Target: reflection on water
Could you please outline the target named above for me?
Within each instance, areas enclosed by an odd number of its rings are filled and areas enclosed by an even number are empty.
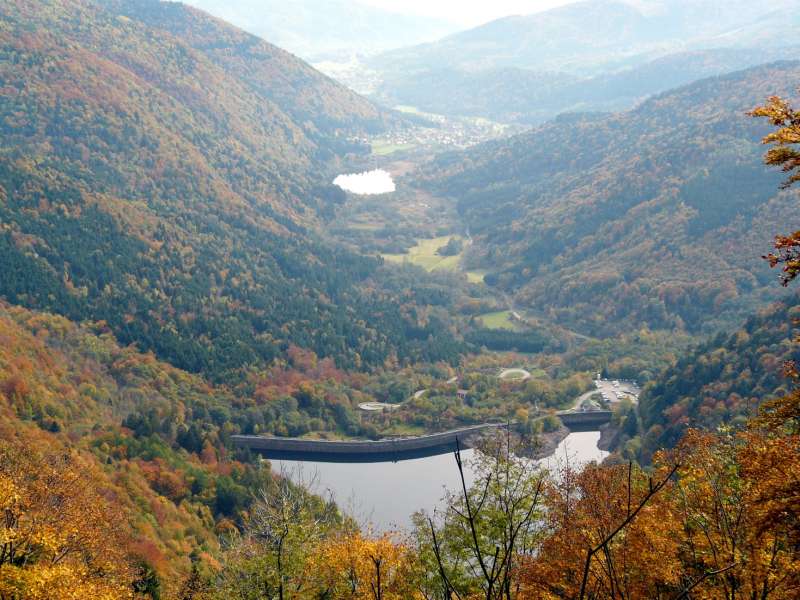
[[[412,513],[423,508],[429,512],[439,506],[446,490],[456,491],[460,489],[460,481],[453,454],[435,456],[392,463],[333,463],[272,460],[274,471],[282,470],[295,479],[307,482],[313,478],[315,491],[325,496],[330,492],[340,506],[364,524],[370,523],[379,530],[410,527]],[[568,461],[574,467],[594,460],[601,461],[608,453],[597,448],[600,432],[572,433],[560,443],[554,454],[539,463],[550,469]],[[474,455],[474,450],[466,450],[461,453],[467,464]],[[473,474],[467,469],[467,485],[473,481]]]
[[[600,462],[608,456],[609,452],[601,450],[597,447],[600,437],[600,431],[570,433],[558,446],[553,454],[538,462],[547,468],[552,469],[568,465],[574,468],[578,468],[592,461]]]
[[[453,454],[448,454],[397,462],[369,463],[341,463],[286,461],[272,461],[274,470],[284,469],[294,478],[300,477],[307,480],[316,474],[316,492],[326,496],[330,490],[340,506],[363,523],[372,523],[377,529],[388,530],[397,527],[409,527],[411,514],[419,509],[434,510],[446,489],[455,490],[461,485]],[[466,450],[461,453],[465,460],[471,460],[474,450]]]
[[[333,183],[344,190],[355,194],[364,195],[372,195],[393,192],[397,189],[390,173],[381,169],[374,169],[376,170],[353,174],[344,174],[337,176]]]

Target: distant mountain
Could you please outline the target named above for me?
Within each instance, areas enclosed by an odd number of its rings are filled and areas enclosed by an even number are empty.
[[[584,73],[614,61],[621,67],[631,55],[642,53],[643,48],[651,45],[658,34],[639,11],[621,2],[605,1],[587,1],[528,16],[508,16],[434,42],[387,52],[373,58],[369,64],[389,74],[402,71],[415,72],[435,68],[453,68],[465,70],[510,67],[547,71],[554,70]]]
[[[380,282],[380,260],[355,254],[320,239],[318,225],[344,195],[329,182],[344,153],[365,151],[350,136],[395,126],[397,119],[278,48],[185,5],[148,0],[13,0],[0,4],[0,295],[12,303],[57,312],[76,321],[103,320],[124,344],[134,344],[183,369],[243,385],[242,371],[271,363],[293,343],[352,368],[381,363],[387,359],[445,358],[455,347],[430,357],[428,338],[451,340],[438,318],[418,315],[412,291],[403,288],[403,302]]]
[[[778,0],[757,5],[741,0],[722,3],[711,0],[646,0],[639,2],[620,0],[587,0],[532,15],[506,17],[434,42],[386,52],[366,60],[368,85],[359,86],[384,105],[413,105],[421,110],[448,115],[484,117],[503,122],[536,124],[565,111],[625,110],[650,95],[702,78],[777,60],[800,58],[795,34],[800,27],[800,0]]]
[[[439,157],[417,175],[417,184],[453,199],[473,237],[469,266],[491,271],[485,281],[513,295],[517,304],[584,333],[602,337],[646,325],[653,329],[678,327],[691,332],[714,331],[776,293],[776,276],[759,257],[771,247],[773,236],[800,215],[797,204],[778,191],[781,175],[761,165],[763,125],[744,113],[771,94],[793,97],[800,74],[800,62],[783,62],[704,80],[658,95],[631,111],[617,114],[568,114],[531,132]]]
[[[629,3],[617,0],[588,0],[527,16],[510,16],[435,42],[391,51],[375,57],[370,64],[391,78],[396,74],[438,69],[476,70],[508,67],[544,71],[560,71],[580,75],[591,75],[640,64],[657,57],[681,51],[722,47],[738,47],[791,45],[800,20],[799,0],[777,0],[766,3],[753,3],[746,0],[733,0],[723,3],[712,0],[671,0]]]
[[[649,96],[702,78],[726,73],[781,59],[800,59],[800,46],[782,48],[725,48],[682,52],[665,56],[630,68],[585,78],[560,72],[545,72],[509,67],[480,70],[433,69],[421,73],[405,74],[383,81],[374,95],[377,100],[387,105],[410,105],[427,112],[449,115],[481,117],[507,123],[539,124],[561,113],[587,111],[615,111],[630,108]]]
[[[451,23],[436,19],[389,12],[351,0],[314,0],[306,2],[279,0],[238,0],[234,2],[219,0],[187,0],[188,4],[195,6],[276,44],[308,60],[316,62],[326,60],[341,60],[357,54],[364,55],[438,39],[455,31],[457,27]]]

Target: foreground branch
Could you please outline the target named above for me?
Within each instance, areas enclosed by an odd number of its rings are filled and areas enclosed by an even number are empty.
[[[627,516],[617,528],[605,538],[596,546],[588,551],[584,567],[584,571],[579,596],[580,600],[585,599],[586,588],[592,559],[595,554],[601,550],[605,550],[609,544],[619,532],[632,522],[635,517],[644,507],[668,482],[680,466],[676,464],[670,471],[664,479],[654,486],[651,478],[649,482],[649,490],[634,511],[628,510]],[[629,482],[629,494],[631,484]]]

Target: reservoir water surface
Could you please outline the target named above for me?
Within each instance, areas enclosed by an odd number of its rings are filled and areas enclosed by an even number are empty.
[[[375,169],[360,173],[344,174],[340,175],[334,179],[333,183],[342,189],[349,192],[360,195],[375,195],[393,192],[397,189],[390,173],[382,169]]]
[[[365,525],[370,524],[376,529],[383,531],[411,527],[411,514],[422,509],[431,512],[440,505],[446,490],[455,491],[460,490],[460,481],[453,453],[396,462],[362,463],[339,463],[304,461],[271,460],[273,470],[284,472],[294,480],[306,483],[313,480],[315,492],[324,496],[332,495],[339,505]],[[608,453],[597,448],[600,435],[599,431],[571,433],[561,442],[553,455],[538,462],[548,468],[554,468],[566,460],[573,466],[603,459]],[[465,450],[462,454],[467,463],[474,456],[474,450]],[[467,471],[467,481],[471,484],[472,474]]]

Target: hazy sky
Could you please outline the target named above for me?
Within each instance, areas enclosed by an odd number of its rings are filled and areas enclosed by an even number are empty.
[[[471,26],[477,25],[499,17],[515,14],[530,14],[575,1],[576,0],[360,0],[362,4],[367,4],[396,12],[423,15],[444,18],[460,25]]]

